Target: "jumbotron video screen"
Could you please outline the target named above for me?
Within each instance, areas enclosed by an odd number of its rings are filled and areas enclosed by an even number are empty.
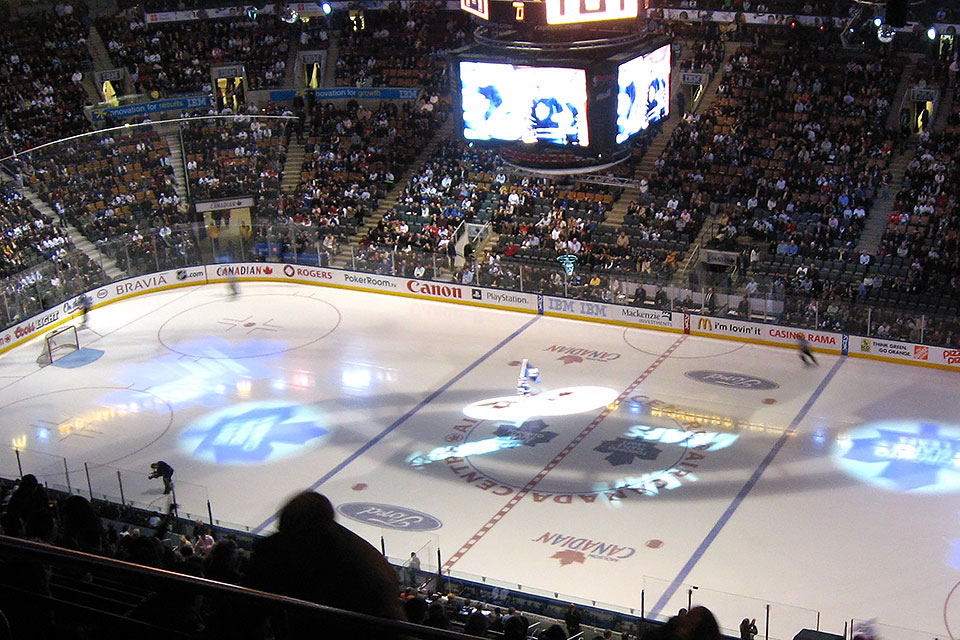
[[[553,67],[542,67],[478,61],[460,61],[459,66],[464,139],[480,141],[514,141],[526,143],[546,142],[558,145],[588,146],[590,142],[588,130],[586,73],[584,69]]]
[[[670,45],[666,44],[650,52],[623,63],[619,65],[617,73],[618,92],[617,107],[617,126],[616,143],[620,144],[625,142],[632,136],[648,128],[653,123],[669,116],[670,94]]]

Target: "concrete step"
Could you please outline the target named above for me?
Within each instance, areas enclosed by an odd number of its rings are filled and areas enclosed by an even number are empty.
[[[111,279],[122,278],[125,274],[118,267],[115,261],[102,253],[78,230],[66,221],[60,218],[54,210],[31,189],[23,188],[21,192],[34,207],[44,215],[57,222],[70,238],[75,248],[85,253],[94,263],[101,264],[104,271]]]
[[[323,87],[329,87],[335,86],[336,80],[336,64],[339,53],[339,40],[340,36],[338,31],[333,31],[329,36],[327,54],[324,67]]]
[[[956,93],[955,87],[948,87],[941,96],[940,102],[934,124],[932,128],[933,132],[937,133],[941,132],[946,128],[948,119],[951,114]]]
[[[300,46],[300,34],[298,33],[288,38],[289,45],[288,54],[284,71],[284,77],[280,85],[281,89],[292,89],[296,88],[296,63]]]
[[[396,176],[392,187],[380,202],[376,211],[366,219],[362,228],[350,238],[349,242],[342,244],[340,252],[330,260],[333,267],[350,268],[352,253],[367,235],[369,231],[377,226],[383,217],[397,202],[398,197],[404,186],[408,183],[411,176],[433,153],[440,141],[448,139],[452,136],[454,129],[454,117],[448,119],[401,174]]]
[[[104,42],[95,26],[91,25],[88,37],[86,41],[87,47],[93,61],[95,71],[102,71],[115,68]]]
[[[299,184],[305,155],[305,144],[292,139],[289,143],[281,183],[281,191],[288,194],[293,193]]]
[[[188,180],[187,180],[185,163],[181,151],[180,139],[178,130],[174,129],[172,132],[168,131],[163,137],[169,147],[171,164],[174,171],[174,188],[182,204],[186,206],[189,200]]]
[[[888,170],[891,175],[891,181],[886,198],[876,198],[868,214],[859,242],[859,248],[872,255],[876,254],[883,234],[886,229],[889,216],[894,207],[896,196],[903,184],[907,166],[917,152],[911,148],[905,153],[898,156],[890,163]]]

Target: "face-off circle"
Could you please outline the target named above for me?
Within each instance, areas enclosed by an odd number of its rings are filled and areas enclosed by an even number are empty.
[[[124,387],[79,387],[44,393],[20,399],[0,407],[5,419],[0,426],[0,439],[14,443],[25,458],[34,458],[27,463],[35,475],[42,475],[37,470],[48,466],[53,473],[63,474],[63,458],[76,464],[83,460],[90,467],[113,464],[143,450],[165,435],[172,424],[173,412],[168,402],[152,393]]]
[[[310,345],[324,338],[337,328],[341,319],[339,311],[332,304],[317,298],[284,294],[245,294],[238,297],[212,301],[197,305],[176,314],[163,323],[158,332],[158,341],[173,352],[196,358],[225,359],[239,359],[268,356],[290,351]]]

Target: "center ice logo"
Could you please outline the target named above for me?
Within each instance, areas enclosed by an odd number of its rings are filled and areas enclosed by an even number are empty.
[[[638,437],[630,438],[619,437],[614,440],[607,440],[593,450],[608,454],[604,459],[614,466],[628,465],[633,463],[635,459],[647,460],[652,461],[658,458],[662,450],[651,443]]]
[[[710,458],[733,445],[748,422],[683,408],[638,394],[621,403],[613,399],[603,406],[595,406],[595,415],[578,416],[582,411],[555,411],[548,417],[546,410],[550,408],[582,409],[575,397],[583,387],[571,387],[561,393],[547,392],[532,397],[512,396],[479,401],[466,408],[463,415],[431,450],[411,452],[406,461],[415,468],[450,472],[460,481],[498,496],[509,496],[523,489],[541,468],[550,471],[562,465],[563,471],[539,474],[537,485],[528,491],[530,501],[554,505],[615,503],[636,496],[653,497],[699,481],[709,470]],[[531,401],[545,402],[547,406],[524,406]]]
[[[329,432],[321,426],[322,416],[311,408],[283,402],[255,402],[235,406],[204,416],[181,434],[181,442],[195,458],[218,464],[247,464],[269,462],[297,455]]]
[[[548,425],[542,420],[528,420],[518,427],[513,425],[507,424],[500,425],[494,432],[495,436],[509,438],[517,442],[522,445],[533,447],[538,444],[547,443],[554,439],[559,434],[545,430]]]

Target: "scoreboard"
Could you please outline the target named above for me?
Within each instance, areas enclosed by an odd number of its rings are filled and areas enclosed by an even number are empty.
[[[455,113],[459,115],[462,140],[495,148],[504,160],[518,166],[549,171],[577,172],[609,166],[630,156],[635,138],[669,115],[672,50],[668,40],[645,32],[637,23],[641,0],[461,0],[461,8],[482,20],[470,44],[448,54],[457,88]]]
[[[637,18],[639,10],[639,0],[461,0],[461,9],[485,20],[503,24],[562,25]]]

